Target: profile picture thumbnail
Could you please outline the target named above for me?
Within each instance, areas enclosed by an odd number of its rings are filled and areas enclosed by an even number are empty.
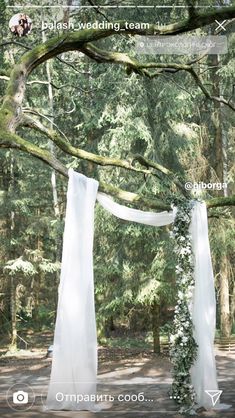
[[[9,22],[9,27],[11,32],[16,36],[21,37],[29,35],[32,29],[32,21],[28,15],[24,13],[20,13],[13,15]]]

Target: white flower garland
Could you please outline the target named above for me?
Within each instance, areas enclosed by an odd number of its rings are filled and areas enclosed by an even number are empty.
[[[171,396],[176,402],[182,406],[180,412],[193,412],[193,407],[195,403],[195,394],[194,389],[191,383],[190,370],[193,363],[197,355],[197,345],[193,336],[193,325],[190,307],[194,287],[193,264],[193,259],[191,241],[189,230],[189,226],[191,221],[191,211],[193,202],[185,201],[177,205],[177,212],[172,233],[171,234],[174,240],[175,248],[175,252],[177,257],[176,276],[177,286],[178,292],[173,324],[174,330],[170,340],[170,354],[173,367],[173,382],[171,392]]]

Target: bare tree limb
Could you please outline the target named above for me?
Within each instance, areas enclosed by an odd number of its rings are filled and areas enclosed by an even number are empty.
[[[141,155],[138,154],[133,156],[132,164],[135,160],[137,161],[142,165],[148,168],[151,167],[157,170],[168,177],[168,179],[172,181],[183,193],[183,194],[187,195],[184,185],[177,179],[175,175],[172,171],[156,162],[150,160],[146,158]]]
[[[1,42],[0,47],[4,47],[10,45],[14,45],[19,46],[27,50],[31,50],[32,48],[28,46],[23,43],[16,41],[8,41],[3,43],[2,44]]]
[[[198,86],[208,99],[225,104],[232,110],[235,111],[235,105],[231,101],[227,101],[224,97],[218,97],[211,95],[209,91],[206,88],[199,76],[191,65],[186,64],[168,63],[156,62],[142,63],[125,53],[113,52],[106,51],[96,47],[92,44],[86,44],[82,49],[83,52],[91,58],[99,62],[110,62],[116,64],[121,64],[126,66],[132,71],[136,72],[137,74],[144,75],[152,79],[158,76],[163,72],[169,72],[185,71],[189,73],[193,77],[195,81]],[[147,70],[157,68],[159,69],[159,71],[152,73]]]
[[[85,74],[90,75],[90,71],[86,71],[80,70],[75,66],[69,62],[67,61],[66,61],[60,57],[56,56],[58,57],[55,57],[56,59],[70,68],[71,68],[76,72],[80,74]]]
[[[193,77],[195,81],[199,87],[208,99],[221,103],[228,106],[231,110],[235,111],[235,104],[233,104],[229,99],[229,101],[227,100],[223,97],[218,97],[211,95],[209,91],[207,90],[205,86],[202,82],[199,76],[192,67],[189,71]]]
[[[92,5],[96,13],[101,15],[101,16],[105,18],[106,21],[110,21],[109,20],[105,14],[101,11],[99,6],[94,4],[92,0],[88,0],[88,1],[90,4],[91,5]]]

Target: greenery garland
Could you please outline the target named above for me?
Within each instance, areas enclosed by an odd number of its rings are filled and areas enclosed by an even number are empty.
[[[173,324],[173,333],[170,340],[170,354],[173,367],[173,382],[170,397],[174,399],[178,404],[183,405],[179,412],[183,413],[191,411],[193,414],[193,407],[195,403],[195,394],[194,389],[191,383],[190,370],[193,363],[197,356],[197,346],[193,334],[193,327],[192,316],[190,310],[190,305],[192,302],[192,296],[195,283],[193,272],[193,259],[191,239],[189,228],[191,220],[191,212],[194,202],[185,200],[177,203],[177,213],[175,218],[173,230],[171,234],[174,240],[174,247],[177,258],[176,273],[177,288],[178,292]]]

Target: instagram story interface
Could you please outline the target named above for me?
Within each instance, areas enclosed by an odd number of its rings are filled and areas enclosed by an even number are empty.
[[[235,278],[234,263],[235,232],[234,138],[235,86],[234,45],[235,6],[233,0],[178,1],[140,0],[78,0],[21,2],[0,0],[0,269],[0,350],[1,384],[0,417],[72,416],[131,417],[177,417],[184,415],[235,417]]]

